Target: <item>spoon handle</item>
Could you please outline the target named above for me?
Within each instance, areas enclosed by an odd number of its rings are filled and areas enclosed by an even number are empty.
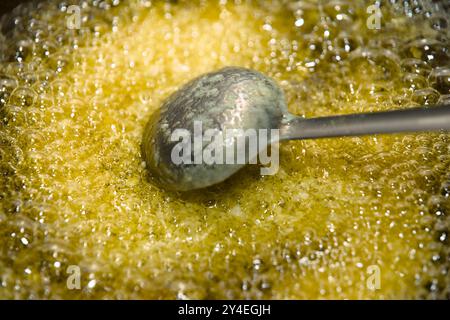
[[[280,129],[280,140],[284,140],[318,138],[367,135],[374,134],[429,131],[450,131],[450,105],[440,105],[436,106],[432,106],[390,111],[323,117],[308,119],[297,117],[287,121]]]

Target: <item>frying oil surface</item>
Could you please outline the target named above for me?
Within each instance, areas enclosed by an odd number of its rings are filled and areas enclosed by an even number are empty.
[[[372,111],[449,101],[450,88],[449,25],[442,8],[413,1],[382,7],[381,30],[367,29],[367,3],[334,1],[314,2],[262,1],[140,2],[97,1],[80,3],[82,17],[80,30],[68,30],[66,24],[68,3],[51,2],[38,8],[24,7],[3,21],[0,75],[0,298],[449,298],[448,254],[449,202],[449,136],[444,134],[399,135],[287,142],[281,146],[281,169],[276,176],[259,177],[259,168],[250,166],[220,186],[188,194],[169,193],[149,184],[138,148],[146,120],[167,96],[192,77],[230,64],[254,68],[276,79],[286,92],[290,111],[304,116],[315,116]],[[68,266],[80,267],[80,290],[67,288]]]

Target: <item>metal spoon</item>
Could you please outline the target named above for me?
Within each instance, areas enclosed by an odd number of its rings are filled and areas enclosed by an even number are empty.
[[[190,133],[194,133],[194,123],[200,121],[204,133],[206,129],[213,129],[219,134],[228,129],[279,129],[279,138],[269,138],[268,144],[284,140],[367,135],[372,134],[429,131],[450,130],[450,106],[435,106],[383,112],[355,114],[307,119],[294,116],[288,112],[283,92],[273,80],[256,71],[238,67],[228,67],[217,71],[203,75],[191,81],[169,97],[158,111],[151,116],[145,128],[141,148],[146,165],[153,179],[167,189],[185,191],[207,187],[223,181],[243,167],[245,163],[222,164],[192,163],[174,164],[172,151],[179,141],[172,141],[174,129],[185,129]],[[236,153],[243,152],[248,160],[258,155],[251,153],[247,144],[243,148],[233,139],[230,144],[238,149]],[[203,142],[200,150],[193,145],[190,146],[193,154],[204,149],[207,143]]]

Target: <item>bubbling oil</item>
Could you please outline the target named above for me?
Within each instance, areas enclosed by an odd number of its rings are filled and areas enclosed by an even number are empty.
[[[81,12],[80,29],[67,29],[68,6],[75,3],[56,1],[22,6],[1,20],[0,50],[0,298],[279,298],[449,298],[448,247],[450,202],[449,135],[437,133],[294,141],[281,144],[281,170],[274,176],[259,176],[259,169],[251,165],[221,185],[192,193],[170,193],[149,184],[138,147],[147,117],[160,106],[163,99],[192,77],[232,64],[256,69],[276,79],[285,90],[290,111],[307,117],[412,107],[450,101],[449,20],[443,5],[418,1],[393,1],[381,7],[380,29],[369,29],[367,8],[373,1],[147,1],[90,1],[77,2]],[[80,287],[74,286],[72,270],[80,270]]]

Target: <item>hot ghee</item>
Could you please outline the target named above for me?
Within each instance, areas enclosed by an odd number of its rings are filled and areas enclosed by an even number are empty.
[[[80,28],[67,28],[69,2],[56,1],[20,7],[2,20],[0,58],[0,298],[277,298],[449,298],[449,194],[450,138],[448,134],[408,134],[282,143],[280,171],[274,176],[260,176],[258,167],[249,166],[221,185],[191,193],[170,193],[149,183],[139,150],[140,141],[147,117],[159,107],[164,98],[197,75],[231,65],[253,68],[277,80],[286,94],[290,111],[306,117],[382,110],[449,101],[450,88],[449,21],[440,5],[407,1],[381,6],[381,18],[368,10],[373,1],[132,1],[80,1]],[[79,268],[79,287],[68,286],[73,267]],[[379,28],[371,28],[367,20],[380,18]]]

